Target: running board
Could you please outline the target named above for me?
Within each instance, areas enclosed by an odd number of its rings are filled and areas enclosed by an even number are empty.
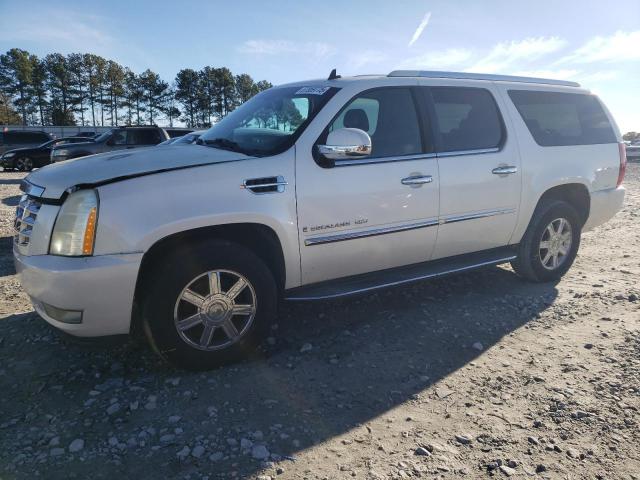
[[[289,290],[285,292],[285,300],[292,301],[302,301],[328,299],[333,298],[370,292],[376,290],[422,280],[456,273],[483,267],[505,263],[516,258],[514,247],[504,247],[475,253],[463,255],[396,268],[372,272],[304,286]]]

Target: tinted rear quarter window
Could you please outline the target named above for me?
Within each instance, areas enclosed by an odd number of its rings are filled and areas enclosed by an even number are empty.
[[[439,152],[449,152],[500,148],[504,140],[504,129],[502,119],[497,105],[492,95],[488,90],[480,88],[454,87],[431,87],[431,92],[435,114],[437,132],[440,138]]]
[[[24,135],[24,143],[36,143],[38,144],[43,143],[50,140],[50,139],[45,133],[35,132],[25,132]]]
[[[541,146],[557,146],[584,145],[608,143],[615,143],[617,139],[607,116],[598,100],[594,95],[557,92],[510,90],[509,95],[537,144]]]
[[[152,129],[137,129],[135,130],[130,130],[128,143],[138,145],[155,145],[161,141],[160,136],[158,130]]]

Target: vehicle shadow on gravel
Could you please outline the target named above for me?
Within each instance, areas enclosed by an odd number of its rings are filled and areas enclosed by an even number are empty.
[[[37,455],[48,458],[50,437],[61,436],[63,446],[80,437],[86,442],[81,454],[66,455],[47,467],[47,478],[65,478],[68,472],[106,479],[118,474],[149,476],[150,468],[166,477],[189,472],[211,473],[237,471],[240,478],[259,471],[262,465],[242,439],[265,446],[273,459],[284,458],[294,461],[298,452],[348,432],[410,400],[459,369],[504,337],[539,316],[557,298],[555,284],[530,284],[522,281],[509,270],[498,267],[428,282],[423,282],[353,299],[283,305],[277,326],[265,343],[262,358],[204,373],[179,372],[159,362],[149,349],[140,345],[103,346],[81,345],[65,341],[32,313],[13,315],[0,322],[0,362],[2,366],[0,411],[5,411],[4,438],[32,435],[35,430],[42,438],[34,441],[33,460],[15,464],[12,471],[33,473],[38,470]],[[0,464],[7,464],[20,452],[3,445]],[[195,446],[202,446],[205,453],[195,455]],[[193,455],[180,456],[186,446]]]
[[[2,203],[7,206],[12,207],[17,207],[19,203],[20,199],[20,195],[16,195],[16,196],[7,197],[2,199]]]
[[[22,180],[20,179],[4,179],[0,178],[0,185],[17,185],[21,184]],[[5,172],[4,173],[8,173],[9,172]],[[3,172],[0,172],[1,173],[3,173]]]
[[[9,276],[15,274],[15,269],[13,261],[12,253],[13,245],[13,237],[9,236],[5,237],[0,237],[0,277]]]

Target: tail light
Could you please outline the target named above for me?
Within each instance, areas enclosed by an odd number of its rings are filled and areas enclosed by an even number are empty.
[[[621,141],[619,144],[619,152],[620,162],[619,173],[616,187],[619,187],[623,182],[625,174],[627,161],[625,144]]]

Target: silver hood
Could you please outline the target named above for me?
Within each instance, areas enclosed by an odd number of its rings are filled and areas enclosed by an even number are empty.
[[[33,172],[25,178],[23,190],[34,195],[56,200],[61,198],[65,191],[76,187],[93,186],[155,173],[178,169],[232,161],[247,158],[245,154],[199,145],[162,146],[104,153],[51,164]]]

